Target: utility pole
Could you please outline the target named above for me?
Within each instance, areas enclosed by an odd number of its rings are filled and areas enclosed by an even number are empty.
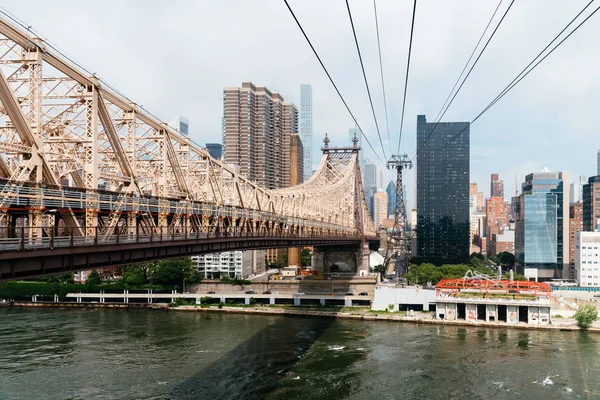
[[[396,169],[396,197],[394,207],[394,227],[391,234],[388,235],[388,250],[395,247],[397,250],[392,253],[392,255],[396,254],[395,272],[397,276],[403,275],[408,271],[409,261],[409,253],[408,248],[409,238],[407,235],[407,220],[403,189],[403,170],[412,168],[412,162],[406,153],[399,155],[392,155],[387,164],[388,169]],[[385,264],[389,263],[388,259]]]

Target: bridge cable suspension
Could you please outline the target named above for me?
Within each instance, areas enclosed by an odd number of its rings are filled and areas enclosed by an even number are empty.
[[[407,62],[404,89],[402,106],[401,119],[399,134],[398,145],[396,154],[399,154],[403,128],[403,124],[405,112],[406,99],[410,65],[414,28],[416,9],[417,0],[414,0],[411,27],[411,31],[410,35]]]
[[[532,66],[531,66],[558,38],[587,8],[594,0],[592,0],[567,24],[543,50],[539,52],[537,56],[500,92],[476,117],[472,119],[468,126],[461,130],[448,141],[437,149],[433,154],[434,155],[453,142],[472,124],[476,121],[492,107],[542,62],[564,42],[596,13],[600,8],[599,6],[572,30],[558,43],[547,53]]]
[[[366,75],[363,61],[354,25],[351,11],[348,0],[346,0],[346,4],[349,17],[352,29],[354,40],[356,47],[359,59],[366,88],[369,100],[370,105],[376,128],[378,137],[381,147],[383,154],[384,159],[387,159],[381,136],[380,130],[374,107],[370,90],[368,82]]]
[[[386,164],[383,160],[375,150],[368,138],[365,134],[361,127],[338,88],[310,40],[307,35],[292,9],[287,0],[283,0],[302,33],[320,64],[330,81],[344,105],[369,146],[375,155],[382,164]]]
[[[386,124],[388,143],[391,144],[388,113],[387,103],[385,87],[384,76],[382,64],[382,56],[380,42],[380,37],[379,30],[377,9],[376,4],[376,0],[373,0],[375,18],[376,32],[378,49],[379,61],[381,81],[383,97]]]
[[[483,54],[513,5],[515,0],[512,0],[498,23],[488,39],[477,57],[467,73],[464,77],[458,88],[450,100],[445,102],[445,108],[443,105],[439,113],[434,125],[421,145],[418,146],[412,159],[413,161],[422,149],[433,133],[439,124],[441,120],[453,102]],[[474,50],[476,50],[482,38],[485,34],[489,26],[495,15],[500,4],[499,4],[494,12]],[[467,66],[472,56],[472,54],[467,62]],[[462,71],[458,79],[458,81],[462,75]],[[452,94],[453,88],[450,94]]]

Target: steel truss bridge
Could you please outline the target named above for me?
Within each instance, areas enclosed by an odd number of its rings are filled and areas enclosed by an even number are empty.
[[[126,265],[136,262],[226,250],[323,245],[353,244],[365,249],[369,242],[379,241],[365,203],[358,160],[359,147],[330,148],[328,138],[324,140],[323,155],[316,173],[304,184],[284,189],[268,190],[251,181],[232,167],[212,158],[207,151],[76,65],[42,41],[0,17],[0,280],[12,279],[91,268]]]

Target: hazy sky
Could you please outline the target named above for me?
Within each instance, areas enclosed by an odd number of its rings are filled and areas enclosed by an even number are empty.
[[[175,114],[190,118],[191,138],[199,144],[221,140],[222,90],[224,86],[237,86],[247,80],[263,85],[299,105],[301,83],[313,84],[314,146],[319,146],[326,131],[336,145],[346,144],[353,123],[292,18],[282,0],[124,1],[4,0],[4,7],[137,103],[168,122]],[[489,174],[497,171],[505,182],[507,199],[514,193],[515,174],[520,186],[525,174],[547,167],[554,171],[567,169],[572,175],[595,175],[596,152],[600,146],[600,129],[595,118],[600,109],[600,53],[597,46],[600,35],[600,11],[512,91],[471,127],[471,178],[489,196]],[[490,0],[419,0],[417,8],[412,60],[401,152],[414,153],[415,145],[416,114],[424,114],[433,121],[498,2]],[[587,4],[589,0],[522,0],[515,3],[443,121],[471,121],[527,63]],[[372,0],[351,0],[350,2],[387,156],[397,148],[412,0],[377,0],[387,96],[391,143],[387,139],[380,79]],[[377,152],[381,155],[344,0],[288,0]],[[405,177],[410,208],[413,196],[411,172]],[[497,19],[511,1],[503,0]],[[368,149],[364,158],[376,159]],[[593,3],[586,14],[599,6]]]

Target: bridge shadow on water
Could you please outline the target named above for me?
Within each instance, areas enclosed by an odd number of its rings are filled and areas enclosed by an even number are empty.
[[[318,339],[335,322],[335,318],[287,317],[277,319],[275,323],[270,324],[231,351],[185,381],[173,388],[169,394],[164,397],[165,400],[190,399],[263,399],[273,392],[290,371]]]

